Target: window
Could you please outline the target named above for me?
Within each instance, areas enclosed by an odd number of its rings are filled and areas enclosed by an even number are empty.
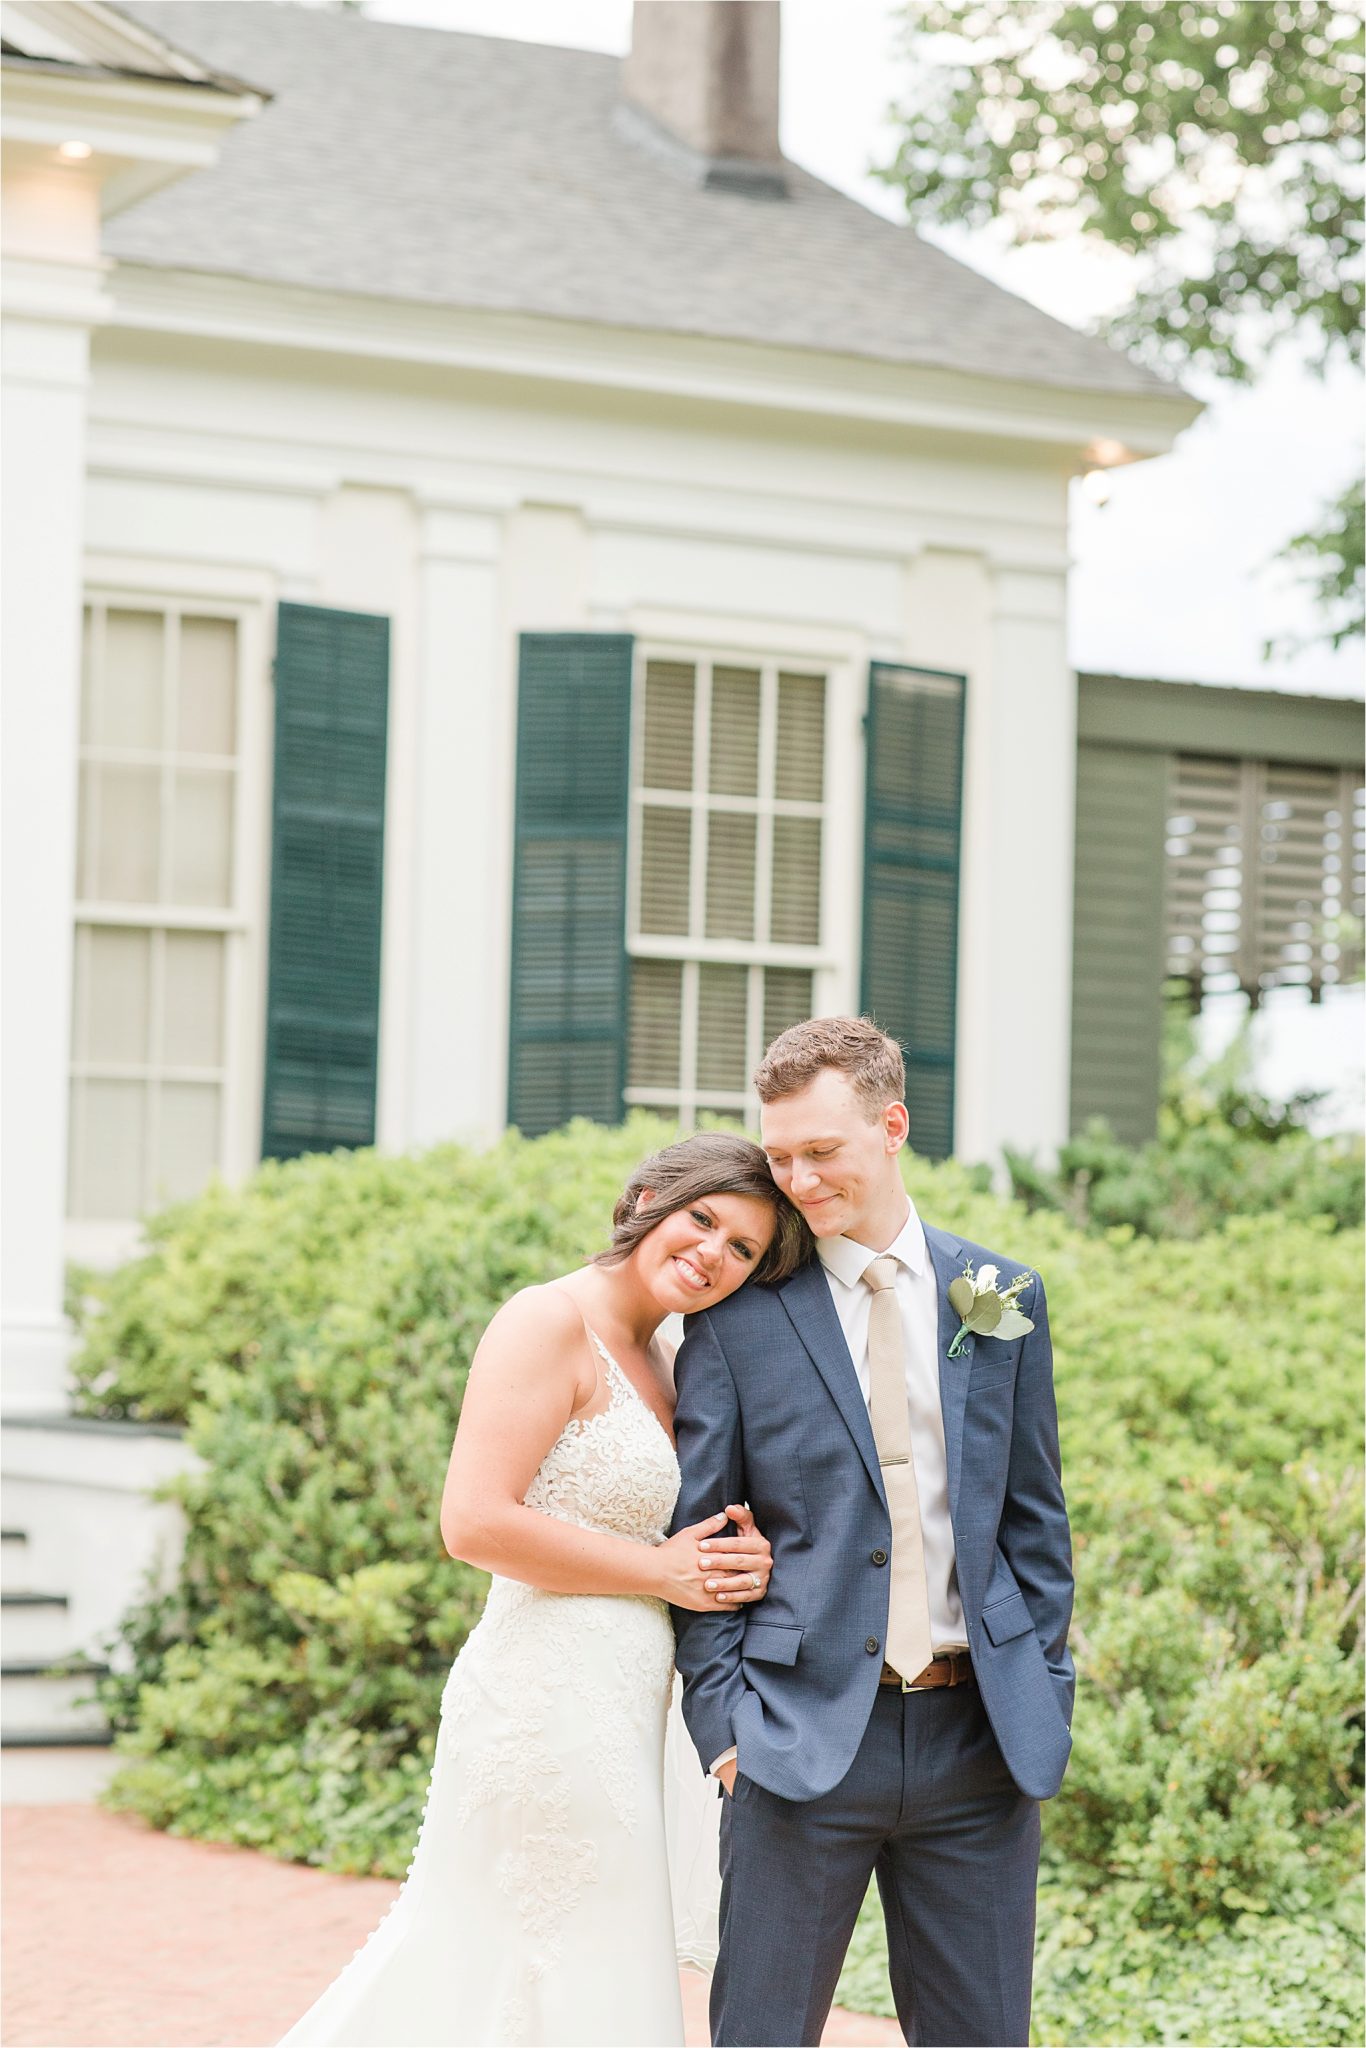
[[[240,619],[193,607],[134,608],[111,601],[93,601],[86,611],[81,716],[68,1211],[75,1220],[123,1221],[199,1190],[224,1158],[232,992],[243,925],[238,838],[242,695]]]
[[[771,1037],[813,1011],[815,971],[823,965],[821,902],[826,829],[825,776],[826,676],[764,663],[659,654],[639,662],[633,708],[629,950],[631,963],[627,1101],[676,1111],[686,1124],[701,1110],[742,1114],[753,1105],[749,1077]]]

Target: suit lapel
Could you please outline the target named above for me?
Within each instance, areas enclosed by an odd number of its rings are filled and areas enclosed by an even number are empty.
[[[956,1358],[949,1359],[948,1352],[961,1320],[948,1301],[948,1287],[961,1270],[962,1242],[945,1232],[927,1224],[924,1229],[938,1288],[938,1372],[945,1437],[948,1488],[951,1518],[956,1516],[962,1458],[964,1416],[975,1338],[969,1334]]]
[[[779,1288],[778,1294],[797,1334],[821,1376],[852,1435],[885,1508],[886,1502],[869,1414],[822,1265],[815,1257]]]

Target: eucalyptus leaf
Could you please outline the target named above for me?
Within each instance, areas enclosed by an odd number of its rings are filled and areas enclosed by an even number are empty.
[[[959,1276],[950,1283],[948,1290],[949,1303],[960,1317],[966,1319],[970,1313],[976,1298],[971,1282],[963,1276]]]
[[[970,1330],[978,1334],[990,1334],[995,1331],[1004,1311],[999,1297],[994,1292],[975,1299],[970,1313],[964,1318]]]
[[[1000,1340],[1007,1341],[1027,1334],[1034,1329],[1033,1321],[1017,1309],[1010,1307],[1005,1309],[1000,1320],[992,1334]]]

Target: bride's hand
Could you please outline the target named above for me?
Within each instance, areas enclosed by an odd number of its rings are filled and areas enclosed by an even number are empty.
[[[699,1544],[699,1566],[705,1586],[720,1604],[754,1603],[765,1597],[772,1568],[772,1552],[768,1540],[756,1526],[752,1512],[744,1504],[732,1504],[726,1509],[724,1519],[735,1524],[739,1533],[733,1537],[703,1536]]]
[[[684,1528],[655,1549],[652,1557],[661,1579],[660,1594],[673,1605],[700,1612],[737,1604],[753,1603],[765,1596],[771,1567],[771,1551],[766,1539],[756,1530],[748,1507],[731,1505],[725,1512]],[[738,1537],[724,1538],[719,1534],[729,1519],[743,1532]]]

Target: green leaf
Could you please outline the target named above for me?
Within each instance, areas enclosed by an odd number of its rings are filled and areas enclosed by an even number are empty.
[[[1005,1309],[993,1333],[999,1340],[1008,1341],[1027,1334],[1034,1329],[1033,1321],[1014,1307]]]
[[[950,1283],[948,1290],[948,1301],[961,1319],[966,1319],[972,1310],[976,1297],[971,1284],[965,1277],[959,1276]]]
[[[993,1291],[975,1299],[971,1311],[965,1318],[970,1330],[978,1334],[990,1334],[995,1331],[1004,1311],[1000,1297]]]

